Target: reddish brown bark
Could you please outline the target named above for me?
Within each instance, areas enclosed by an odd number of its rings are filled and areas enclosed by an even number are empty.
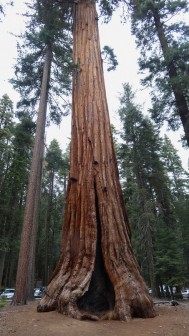
[[[95,1],[82,0],[75,3],[74,14],[74,29],[73,34],[74,38],[73,57],[75,68],[73,75],[73,103],[70,177],[68,185],[62,241],[62,249],[60,258],[53,274],[45,295],[38,306],[38,311],[47,311],[55,309],[78,319],[87,318],[99,319],[100,317],[127,320],[134,316],[151,317],[155,315],[152,302],[148,295],[146,286],[139,272],[138,266],[133,253],[130,241],[130,230],[119,181],[118,172],[113,145],[106,97],[97,23],[97,14],[95,8]],[[106,313],[111,310],[111,314]]]
[[[31,258],[33,259],[35,255],[34,246],[36,240],[37,230],[37,219],[40,195],[40,188],[41,178],[42,164],[46,118],[47,101],[49,80],[51,65],[52,53],[50,49],[47,49],[46,54],[44,65],[39,108],[37,122],[36,132],[33,153],[27,195],[21,239],[19,257],[18,263],[16,280],[15,293],[12,303],[13,305],[22,304],[26,304],[27,298],[27,284],[28,278],[33,275],[27,273],[32,270],[32,266],[34,262]]]

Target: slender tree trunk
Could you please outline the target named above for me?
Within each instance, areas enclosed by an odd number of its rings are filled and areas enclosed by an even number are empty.
[[[32,159],[26,203],[22,232],[18,265],[17,271],[15,293],[12,304],[26,304],[27,296],[27,282],[28,276],[29,264],[29,259],[32,255],[31,251],[32,233],[37,232],[32,227],[34,223],[34,214],[37,210],[36,197],[39,198],[36,194],[39,172],[41,168],[42,162],[42,149],[44,145],[44,138],[46,119],[47,100],[48,94],[48,89],[52,54],[50,49],[47,49],[46,56],[44,64],[43,75],[39,108],[36,133]]]
[[[148,262],[148,274],[150,281],[150,286],[152,289],[154,293],[155,291],[155,287],[154,256],[153,242],[152,231],[152,224],[149,219],[147,219],[145,225],[145,230],[146,234],[145,237],[145,241],[141,242],[145,247],[146,254]],[[141,194],[139,202],[140,202],[143,212],[144,213],[146,213],[146,201],[147,203],[146,194],[146,188],[145,183],[142,172],[141,165],[141,164],[138,159],[139,156],[136,148],[138,146],[136,137],[134,135],[133,140],[134,156],[134,160],[136,163],[135,170],[136,180],[140,191],[145,190],[145,193]],[[141,228],[139,224],[138,227],[140,238],[144,240],[143,237],[143,233],[144,227]]]
[[[4,267],[5,262],[6,250],[1,250],[0,253],[0,288],[2,284],[3,273]]]
[[[152,289],[154,293],[155,289],[155,275],[154,258],[153,237],[152,232],[154,231],[153,224],[150,220],[150,218],[146,219],[145,227],[140,227],[140,223],[138,226],[140,237],[143,241],[140,242],[144,245],[144,248],[146,253],[148,265],[147,264],[148,270],[148,274],[150,281],[150,286]],[[147,191],[145,187],[145,184],[142,177],[140,164],[138,162],[136,169],[136,177],[137,183],[139,187],[139,190],[146,190],[144,191],[146,192],[140,195],[140,199],[139,201],[144,214],[147,212],[146,205],[147,201],[145,193],[146,193]],[[145,242],[144,239],[144,229],[145,231]]]
[[[132,250],[130,240],[130,230],[120,185],[111,132],[104,81],[97,23],[97,14],[95,8],[95,1],[87,0],[81,0],[74,4],[73,57],[75,65],[75,70],[73,76],[73,104],[70,177],[68,184],[65,215],[62,240],[62,249],[59,261],[55,269],[45,295],[38,306],[38,311],[47,311],[56,309],[60,312],[79,319],[86,318],[97,319],[101,317],[128,320],[133,316],[150,317],[155,315],[152,302],[148,294],[146,286],[139,273],[139,269]],[[107,313],[112,310],[111,315]]]
[[[180,85],[179,86],[178,78],[178,74],[173,60],[171,60],[167,62],[167,69],[171,83],[172,88],[175,99],[176,106],[178,110],[185,134],[185,138],[187,142],[187,143],[189,147],[189,109],[188,107],[186,98]],[[157,10],[153,8],[153,12],[155,25],[162,50],[165,60],[166,60],[170,53],[169,45],[168,44],[161,21],[160,16]]]
[[[35,262],[36,248],[36,244],[38,228],[38,221],[39,209],[40,199],[41,189],[42,169],[42,164],[40,160],[39,165],[38,174],[36,183],[36,187],[35,202],[33,213],[33,220],[31,237],[30,246],[29,263],[28,268],[27,289],[27,297],[30,301],[34,299],[34,292],[35,272]],[[41,144],[41,157],[43,157],[43,144]]]
[[[4,287],[12,287],[14,286],[15,278],[15,266],[16,262],[15,257],[15,253],[13,252],[9,252],[8,254],[7,252],[6,260],[7,258],[8,262],[6,262],[6,267],[4,271],[4,276],[3,283]]]
[[[45,233],[45,270],[44,281],[44,285],[46,285],[48,284],[49,276],[49,255],[50,251],[49,249],[50,245],[49,236],[50,232],[50,228],[52,209],[53,192],[54,188],[54,171],[51,171],[50,174],[49,178],[50,178],[49,184],[50,184],[49,188],[49,192],[47,198],[47,208],[46,213],[45,228],[46,232]]]

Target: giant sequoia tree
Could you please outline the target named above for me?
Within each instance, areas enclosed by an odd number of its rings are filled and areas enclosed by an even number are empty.
[[[98,319],[102,316],[108,316],[107,311],[111,310],[113,319],[127,320],[134,316],[151,317],[155,315],[152,302],[148,295],[146,286],[141,276],[130,242],[130,230],[121,190],[112,139],[104,82],[95,4],[94,0],[82,0],[74,3],[73,52],[73,59],[75,66],[73,74],[73,104],[70,175],[68,184],[65,215],[62,239],[62,248],[60,258],[53,273],[45,294],[38,306],[38,312],[56,310],[79,319],[88,318]]]

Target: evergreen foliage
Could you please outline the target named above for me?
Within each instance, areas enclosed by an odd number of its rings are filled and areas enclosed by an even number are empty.
[[[170,162],[171,153],[166,145],[168,141],[166,138],[166,144],[160,137],[155,127],[150,120],[142,115],[141,108],[134,103],[134,95],[131,88],[127,83],[123,85],[124,92],[120,99],[120,105],[119,113],[122,124],[121,138],[122,142],[118,151],[118,155],[120,166],[120,170],[125,200],[127,206],[129,219],[131,224],[133,245],[136,251],[137,258],[144,276],[149,286],[153,288],[154,293],[158,294],[159,286],[163,284],[179,286],[184,283],[184,279],[186,259],[183,247],[182,232],[183,220],[178,216],[175,197],[174,183],[173,174],[175,178],[176,173],[170,172],[171,165],[166,166],[166,162]],[[185,199],[187,190],[184,187],[184,181],[187,176],[180,165],[178,170],[178,163],[177,168],[177,183],[182,186],[179,191]]]
[[[181,161],[175,149],[168,138],[165,135],[162,150],[162,159],[165,165],[169,175],[171,179],[171,189],[174,196],[174,205],[176,210],[177,220],[179,224],[180,231],[181,247],[183,249],[183,253],[184,267],[182,276],[189,280],[189,261],[188,257],[189,253],[188,245],[189,239],[188,223],[189,209],[189,174],[183,169]]]
[[[28,297],[33,297],[35,255],[38,224],[39,205],[40,199],[41,183],[45,128],[47,120],[47,105],[49,108],[50,116],[56,123],[60,123],[61,117],[63,113],[59,102],[61,97],[68,92],[70,68],[68,67],[70,60],[70,49],[69,45],[70,39],[70,25],[66,21],[68,14],[68,8],[63,3],[53,2],[49,0],[35,0],[29,8],[33,10],[33,16],[30,12],[26,15],[31,17],[24,38],[25,54],[22,55],[22,49],[20,49],[21,53],[16,71],[17,79],[12,80],[14,87],[19,89],[21,93],[21,100],[18,104],[19,108],[30,110],[33,112],[39,99],[39,105],[36,126],[36,131],[28,185],[27,195],[25,208],[20,246],[15,289],[15,293],[12,304],[25,304]]]
[[[18,43],[18,56],[17,63],[15,67],[15,78],[11,80],[14,88],[19,91],[21,98],[17,106],[22,110],[30,108],[31,113],[34,113],[38,104],[41,91],[41,87],[44,61],[47,49],[51,50],[52,54],[50,79],[49,83],[48,92],[49,122],[51,120],[59,124],[63,115],[67,115],[69,108],[69,103],[67,97],[70,92],[71,76],[71,35],[70,31],[71,27],[68,18],[70,14],[67,6],[55,1],[45,0],[33,0],[32,5],[28,5],[28,12],[26,15],[29,19],[26,32],[21,37],[21,42]]]
[[[116,9],[120,2],[119,0],[98,0],[97,2],[99,3],[101,15],[103,16],[105,22],[108,22],[111,18],[113,14],[113,13]]]
[[[0,191],[5,172],[7,168],[9,156],[10,156],[10,146],[9,146],[11,141],[13,124],[13,104],[8,95],[5,95],[1,98],[0,103]]]
[[[108,46],[104,46],[102,51],[102,55],[103,59],[108,66],[107,69],[107,71],[115,70],[118,64],[117,58],[116,57],[112,48]]]
[[[2,22],[1,17],[1,15],[5,15],[5,7],[8,5],[13,5],[13,1],[7,1],[6,3],[4,0],[2,4],[2,0],[0,3],[0,22]]]
[[[189,68],[188,58],[189,52],[189,42],[188,37],[189,27],[185,19],[184,23],[182,13],[188,12],[188,2],[184,0],[168,1],[146,0],[142,2],[133,0],[130,3],[132,22],[132,32],[136,37],[136,42],[141,51],[141,56],[139,60],[140,71],[147,75],[142,81],[142,85],[147,85],[152,88],[151,92],[152,96],[152,106],[151,113],[152,117],[160,127],[165,120],[167,121],[169,126],[174,130],[178,128],[182,122],[185,134],[184,138],[189,146],[189,127],[188,108],[189,86],[188,72]]]
[[[58,258],[60,251],[60,242],[63,219],[66,190],[69,167],[69,152],[62,153],[58,143],[54,138],[51,142],[47,150],[44,162],[40,209],[39,228],[39,232],[37,242],[36,271],[36,279],[41,280],[44,285],[47,285],[51,273],[55,265],[55,263]]]
[[[14,111],[12,102],[8,96],[4,95],[0,101],[0,126],[1,124],[0,133],[1,157],[0,162],[1,166],[0,211],[0,283],[5,287],[15,285],[15,277],[17,264],[24,210],[25,206],[28,178],[31,162],[33,141],[35,130],[35,124],[29,116],[19,114],[21,120],[13,122]],[[63,154],[56,140],[53,140],[47,151],[43,166],[43,185],[41,194],[40,211],[40,225],[37,242],[36,273],[36,281],[39,279],[45,283],[45,263],[46,253],[48,253],[48,274],[52,269],[59,254],[64,207],[67,179],[69,168],[69,155],[68,151]],[[51,189],[53,183],[53,191]]]
[[[13,110],[13,103],[7,95],[4,95],[0,101],[1,121],[1,127],[0,131],[1,137],[0,141],[1,149],[1,156],[0,163],[1,167],[0,192],[0,243],[0,283],[2,279],[2,274],[4,266],[4,261],[6,266],[7,274],[6,278],[9,279],[8,285],[12,284],[13,279],[9,273],[9,268],[15,272],[15,270],[18,253],[21,225],[23,214],[23,208],[25,200],[26,190],[28,178],[28,174],[31,161],[31,152],[33,141],[33,134],[35,129],[35,125],[29,117],[23,117],[19,123],[13,122],[14,111]],[[9,267],[9,257],[12,256],[12,263]]]

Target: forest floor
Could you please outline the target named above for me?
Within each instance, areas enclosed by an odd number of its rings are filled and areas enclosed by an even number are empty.
[[[155,318],[145,319],[134,318],[131,322],[109,321],[106,320],[97,322],[91,321],[81,321],[70,318],[57,312],[37,313],[36,309],[37,303],[36,301],[30,303],[25,306],[12,306],[8,304],[3,308],[0,309],[0,336],[9,336],[13,335],[18,336],[95,336],[146,336],[150,335],[165,336],[189,336],[189,300],[181,300],[177,306],[172,306],[168,303],[164,304],[159,303],[154,305],[157,315]]]

